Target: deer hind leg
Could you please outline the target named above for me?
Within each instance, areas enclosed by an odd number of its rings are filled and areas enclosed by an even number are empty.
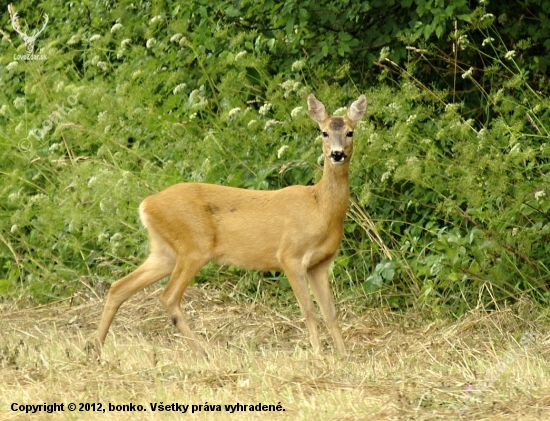
[[[96,353],[98,358],[103,345],[108,331],[113,319],[117,312],[120,305],[136,292],[169,275],[173,271],[175,264],[175,255],[173,250],[158,236],[150,232],[150,254],[144,263],[133,272],[112,284],[109,290],[103,313],[98,329],[96,341]]]
[[[315,310],[308,286],[308,275],[306,269],[304,268],[302,260],[293,260],[286,262],[282,262],[286,274],[292,289],[296,297],[302,312],[305,318],[306,325],[309,332],[311,344],[315,353],[319,353],[321,349],[317,327],[317,322]]]
[[[181,253],[178,258],[175,268],[167,285],[160,298],[160,300],[169,315],[170,319],[187,341],[189,345],[198,356],[207,357],[207,354],[197,338],[188,325],[180,306],[180,302],[183,294],[196,274],[206,263],[205,258],[195,253]]]
[[[334,341],[335,347],[339,354],[344,355],[346,351],[338,321],[332,292],[330,287],[328,275],[331,259],[316,265],[308,270],[310,285],[325,321]]]

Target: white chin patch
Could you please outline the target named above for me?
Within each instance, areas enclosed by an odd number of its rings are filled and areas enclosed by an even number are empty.
[[[342,160],[337,161],[335,160],[331,157],[330,159],[332,163],[332,164],[337,165],[343,164],[345,162],[345,158],[340,159]]]

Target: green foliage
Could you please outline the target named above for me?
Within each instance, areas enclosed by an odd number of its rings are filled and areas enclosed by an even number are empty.
[[[13,54],[24,54],[24,46],[10,26],[7,11],[3,14],[4,29],[12,39],[2,41],[0,107],[0,294],[26,301],[47,301],[76,293],[103,293],[109,283],[135,267],[147,252],[147,240],[137,218],[137,207],[145,196],[180,181],[200,181],[257,189],[274,189],[294,184],[312,184],[321,176],[320,146],[314,124],[307,115],[305,97],[312,91],[332,110],[346,105],[362,91],[369,99],[368,118],[356,128],[351,180],[352,199],[342,250],[332,269],[338,291],[355,300],[386,295],[392,307],[420,304],[459,313],[474,305],[510,299],[526,292],[541,300],[548,299],[549,256],[548,139],[550,102],[547,97],[548,24],[546,3],[529,1],[532,23],[522,25],[514,7],[483,4],[473,10],[468,2],[405,0],[398,2],[284,2],[269,1],[194,2],[100,2],[90,6],[44,1],[41,5],[51,18],[46,31],[36,42],[47,61],[14,61]],[[222,277],[242,278],[238,288],[255,296],[260,280],[237,269],[208,266],[197,279],[223,283]],[[273,297],[284,300],[289,288],[277,274],[262,274]],[[39,24],[41,14],[31,2],[24,1],[16,7],[31,30]]]

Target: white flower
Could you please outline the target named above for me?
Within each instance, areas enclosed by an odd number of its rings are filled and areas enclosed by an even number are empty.
[[[17,61],[13,61],[9,63],[6,67],[6,68],[8,71],[13,69],[17,67],[18,66],[18,62]]]
[[[461,105],[458,103],[447,103],[445,107],[445,112],[454,113],[458,112],[458,109],[459,111]]]
[[[250,127],[256,123],[257,121],[258,120],[252,119],[252,121],[251,119],[247,125],[249,127]]]
[[[389,159],[385,164],[386,168],[391,171],[395,170],[395,169],[397,166],[397,161],[393,159]]]
[[[10,193],[8,196],[8,201],[13,202],[15,202],[20,196],[20,191],[15,192],[17,193]]]
[[[97,177],[96,176],[92,176],[89,180],[87,184],[88,184],[88,187],[90,187],[97,181]]]
[[[150,21],[150,23],[155,23],[163,20],[163,17],[161,15],[157,15],[153,17]]]
[[[341,107],[334,111],[333,115],[338,116],[344,115],[347,110],[347,107]]]
[[[136,70],[136,71],[132,73],[131,77],[133,78],[131,79],[135,79],[141,76],[143,72],[140,70]]]
[[[282,156],[285,150],[289,148],[289,146],[287,145],[282,145],[284,146],[280,147],[277,153],[278,160],[279,159],[282,157]]]
[[[495,16],[493,14],[489,13],[488,13],[484,15],[483,15],[481,19],[482,21],[486,19],[494,19]]]
[[[189,99],[188,99],[191,104],[195,103],[198,99],[200,102],[200,93],[198,89],[194,89],[189,95]]]
[[[291,90],[294,84],[294,81],[290,79],[283,82],[279,85],[284,89],[287,90]]]
[[[515,50],[511,50],[509,51],[505,54],[504,58],[510,60],[515,56]]]
[[[25,107],[26,103],[26,99],[23,97],[17,97],[13,102],[14,105],[16,109],[22,109]]]
[[[377,132],[375,132],[371,134],[367,140],[368,143],[371,144],[377,142],[379,140],[380,136]]]
[[[182,92],[187,85],[184,83],[177,85],[173,90],[173,94],[175,95],[179,93],[180,92]]]
[[[3,104],[1,108],[0,109],[0,115],[6,116],[8,112],[8,108],[7,104]]]
[[[102,71],[106,71],[107,69],[107,63],[102,61],[98,61],[97,63],[97,67],[99,67]]]
[[[97,119],[98,121],[102,121],[106,119],[107,115],[107,111],[103,111],[98,114]]]
[[[129,45],[131,44],[132,40],[128,38],[121,41],[121,47],[124,48]]]
[[[468,44],[469,44],[469,39],[468,41],[467,35],[461,35],[458,40],[457,42],[461,50],[465,50]]]
[[[269,120],[265,123],[264,130],[266,130],[272,125],[279,124],[279,122],[277,120],[271,119]]]
[[[259,112],[262,115],[266,115],[268,112],[272,107],[273,106],[269,103],[264,103],[264,105],[260,107]]]
[[[110,240],[111,242],[115,242],[119,241],[123,239],[123,237],[121,233],[118,232],[111,236]]]
[[[535,198],[537,201],[542,197],[546,196],[546,194],[544,190],[540,190],[536,192],[535,193]]]
[[[229,118],[234,116],[235,115],[242,110],[241,109],[240,107],[239,107],[237,107],[232,109],[228,112],[228,116]]]
[[[387,57],[388,59],[390,52],[390,48],[388,47],[383,47],[380,52],[380,53],[378,61],[380,62],[384,62]]]
[[[474,69],[471,66],[466,72],[462,74],[462,78],[465,79],[471,78],[472,74]]]
[[[299,106],[295,108],[291,111],[291,117],[294,118],[295,118],[302,112],[303,108],[302,106]]]
[[[100,39],[102,35],[96,34],[94,35],[93,36],[89,38],[89,42],[94,42]]]
[[[112,26],[111,31],[111,33],[115,33],[117,31],[123,28],[123,25],[119,23],[116,23],[116,24]]]
[[[238,53],[234,58],[235,61],[238,61],[248,53],[246,51],[242,51]]]
[[[482,43],[482,46],[484,46],[493,42],[491,41],[494,41],[494,38],[490,37],[489,37],[485,39],[484,39]]]
[[[518,228],[516,227],[515,226],[512,230],[512,236],[516,236],[518,232]]]
[[[409,116],[406,121],[406,124],[410,124],[414,123],[417,117],[417,115],[415,114],[413,114]]]
[[[156,46],[156,40],[155,38],[151,38],[147,40],[146,45],[147,48],[152,48],[155,44]]]
[[[101,233],[98,237],[98,242],[101,243],[106,242],[109,238],[110,237],[109,234],[105,233]]]
[[[386,171],[388,172],[383,173],[381,177],[381,181],[383,182],[390,178],[391,174],[391,171]]]
[[[173,35],[170,39],[170,41],[175,43],[179,42],[180,38],[181,40],[182,35],[181,33],[177,33]]]
[[[188,41],[187,37],[182,37],[179,42],[179,45],[182,47],[189,45],[189,41]]]
[[[18,229],[18,228],[17,224],[15,224],[11,226],[10,233],[14,234]]]
[[[73,45],[78,43],[79,41],[80,43],[80,36],[78,35],[73,35],[67,42],[68,45]]]
[[[291,67],[292,71],[298,71],[302,70],[305,64],[303,60],[298,60],[294,62]]]
[[[391,103],[387,105],[389,106],[387,106],[390,110],[394,110],[396,111],[400,110],[401,107],[402,106],[394,102]]]

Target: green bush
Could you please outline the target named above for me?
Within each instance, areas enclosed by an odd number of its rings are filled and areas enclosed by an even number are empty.
[[[47,61],[16,61],[12,54],[24,54],[25,47],[10,26],[7,11],[3,15],[6,54],[0,57],[0,138],[0,292],[7,297],[27,301],[47,301],[77,293],[102,293],[111,282],[134,268],[146,254],[148,241],[137,219],[137,207],[145,196],[180,181],[200,181],[257,189],[274,189],[294,184],[313,184],[322,172],[321,150],[314,123],[308,118],[305,97],[312,91],[332,110],[348,105],[362,91],[369,99],[368,118],[357,128],[351,178],[352,199],[342,250],[333,267],[336,290],[359,302],[376,303],[381,298],[395,308],[419,303],[459,314],[470,306],[511,299],[526,292],[542,301],[548,298],[548,127],[549,106],[545,75],[547,46],[545,3],[529,3],[538,13],[536,22],[522,27],[512,6],[502,6],[507,18],[491,16],[491,4],[471,10],[466,2],[408,2],[349,2],[346,8],[334,2],[149,2],[104,2],[89,6],[44,1],[41,5],[51,20],[36,44]],[[26,0],[17,6],[22,20],[32,28],[40,22],[40,10]],[[209,265],[198,278],[221,283],[219,269]],[[243,291],[256,293],[258,282],[243,282]],[[244,274],[230,267],[222,275],[237,278]],[[278,274],[260,274],[263,278],[276,280],[288,291]],[[265,285],[278,295],[280,287]]]

